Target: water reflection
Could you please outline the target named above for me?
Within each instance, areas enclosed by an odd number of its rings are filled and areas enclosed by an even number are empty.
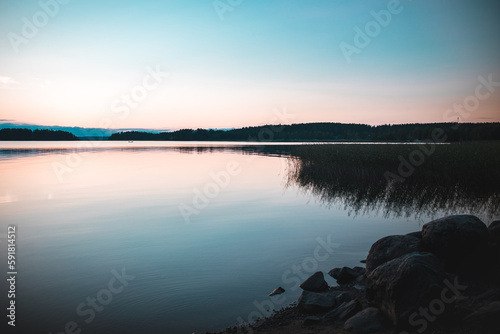
[[[111,146],[98,144],[91,144],[87,143],[77,147],[75,145],[59,147],[48,147],[44,146],[38,147],[20,147],[10,148],[8,147],[0,148],[0,160],[6,160],[23,156],[46,155],[51,154],[92,153],[108,151],[135,152],[174,152],[190,154],[215,153],[237,153],[245,155],[250,154],[264,156],[274,156],[276,157],[289,156],[293,145],[288,144],[280,145],[268,145],[254,144],[256,145],[234,143],[233,145],[213,145],[209,144],[205,146],[190,145],[154,146],[130,145]]]
[[[299,146],[289,145],[267,145],[190,143],[185,145],[162,143],[102,143],[108,147],[77,147],[78,143],[30,143],[1,143],[0,188],[1,230],[5,231],[8,223],[19,227],[19,263],[23,263],[23,280],[19,284],[19,322],[36,324],[37,332],[60,332],[69,320],[74,320],[88,333],[185,333],[220,330],[256,311],[254,301],[268,299],[268,293],[282,282],[283,274],[309,257],[317,246],[317,238],[331,235],[333,243],[342,244],[328,260],[318,264],[314,270],[329,271],[332,267],[355,265],[365,258],[371,244],[380,237],[391,234],[405,234],[419,229],[418,222],[412,219],[382,219],[369,209],[393,212],[417,197],[379,189],[373,169],[328,169],[333,174],[325,178],[324,171],[313,165],[295,165],[283,176],[284,158],[269,158],[265,156],[291,156]],[[75,313],[77,305],[104,288],[110,277],[111,269],[122,270],[137,278],[89,325]],[[236,162],[242,170],[187,223],[179,210],[180,204],[193,205],[195,196],[214,180],[211,176],[225,170],[229,162]],[[314,191],[330,204],[338,202],[359,213],[366,212],[371,217],[354,220],[341,209],[328,209],[317,203],[309,203],[295,184]],[[82,162],[65,175],[60,183],[51,165],[55,162],[66,163],[73,153],[82,154]],[[287,282],[286,302],[298,300],[300,289],[293,291],[291,282]],[[463,202],[451,202],[453,210],[470,204],[464,196]],[[445,201],[440,193],[415,194]],[[283,191],[286,178],[295,185]],[[417,204],[411,211],[420,210]]]
[[[436,216],[446,214],[473,213],[491,218],[500,216],[500,187],[496,179],[477,171],[474,175],[468,170],[463,170],[445,175],[439,175],[432,171],[426,171],[401,183],[397,182],[389,184],[383,175],[385,168],[376,168],[380,162],[373,161],[370,167],[337,163],[326,166],[295,157],[297,150],[303,143],[261,143],[257,144],[244,142],[138,142],[133,144],[124,142],[77,142],[59,143],[47,142],[33,143],[15,142],[13,147],[4,144],[0,151],[0,161],[26,156],[98,152],[151,153],[211,154],[216,153],[228,153],[289,158],[289,165],[286,186],[297,185],[305,191],[311,192],[313,196],[320,199],[326,205],[340,205],[352,215],[366,215],[381,214],[385,217],[405,217]],[[475,177],[463,177],[468,174]]]
[[[384,176],[374,169],[368,168],[362,168],[355,170],[347,170],[332,164],[326,167],[309,162],[304,162],[297,158],[290,158],[288,171],[287,186],[298,185],[305,191],[310,192],[328,206],[335,205],[340,205],[351,214],[355,215],[374,214],[381,214],[385,217],[413,217],[417,219],[423,215],[433,217],[444,215],[465,213],[476,214],[491,219],[500,215],[500,200],[498,184],[486,178],[484,182],[478,184],[477,179],[461,178],[462,179],[444,178],[439,182],[435,181],[440,178],[433,175],[416,179],[409,179],[404,182],[396,182],[388,183]]]

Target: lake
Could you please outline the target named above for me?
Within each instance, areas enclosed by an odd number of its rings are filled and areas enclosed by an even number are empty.
[[[297,300],[301,291],[296,285],[319,269],[325,273],[337,266],[355,266],[366,257],[371,244],[383,236],[418,231],[424,223],[445,213],[439,210],[411,215],[391,214],[372,207],[354,211],[341,196],[327,203],[312,191],[289,180],[289,152],[296,143],[253,144],[248,143],[162,142],[0,142],[1,269],[5,277],[7,270],[6,238],[8,225],[16,225],[16,319],[19,329],[25,328],[37,333],[57,333],[81,330],[81,333],[189,333],[219,330],[269,314],[269,307],[280,308]],[[7,282],[1,280],[2,308],[7,304]],[[268,297],[269,293],[280,285],[287,291],[282,296]],[[463,213],[463,207],[448,207],[446,213]],[[482,212],[470,212],[489,222],[491,217],[482,216]],[[335,281],[326,275],[329,285],[336,285]]]

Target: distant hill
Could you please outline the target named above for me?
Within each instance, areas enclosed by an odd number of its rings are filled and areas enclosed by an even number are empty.
[[[146,129],[131,128],[123,129],[116,129],[94,128],[75,127],[53,126],[20,123],[8,122],[0,122],[0,129],[8,128],[15,129],[20,129],[41,130],[45,129],[50,130],[59,130],[69,132],[82,139],[106,139],[114,133],[124,131],[143,131],[155,133],[170,131],[167,129],[162,130]]]
[[[0,129],[0,140],[7,141],[14,141],[12,140],[21,141],[65,141],[78,140],[80,139],[73,134],[65,131],[57,130],[52,130],[44,129],[40,130],[20,129]]]
[[[373,126],[361,124],[326,123],[305,123],[275,126],[270,125],[227,130],[184,129],[171,132],[154,133],[133,131],[115,133],[110,136],[109,140],[195,141],[347,141],[388,141],[409,142],[430,140],[437,137],[446,142],[483,140],[500,140],[500,123],[433,123],[389,125]]]

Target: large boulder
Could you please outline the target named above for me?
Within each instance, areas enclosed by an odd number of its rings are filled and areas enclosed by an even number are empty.
[[[338,291],[325,292],[321,293],[313,292],[304,290],[298,300],[297,305],[298,310],[303,313],[308,313],[310,314],[326,312],[334,308],[339,305],[344,301],[342,292]]]
[[[410,236],[411,236],[416,238],[420,240],[422,239],[422,231],[415,231],[417,232],[412,232],[405,235]]]
[[[455,215],[438,219],[425,224],[422,229],[422,242],[425,250],[434,253],[439,259],[443,261],[447,269],[452,271],[461,270],[468,270],[469,265],[473,265],[479,263],[475,260],[481,260],[485,257],[481,255],[487,252],[486,247],[488,243],[489,235],[488,229],[484,223],[478,218],[472,215]]]
[[[421,307],[428,307],[431,300],[439,297],[444,288],[447,276],[441,263],[433,254],[416,252],[404,255],[379,266],[368,275],[366,284],[366,295],[367,299],[370,304],[379,308],[390,320],[397,328],[407,327],[410,315],[415,312]]]
[[[301,288],[308,291],[315,292],[319,292],[324,291],[328,289],[328,285],[324,278],[323,272],[319,271],[312,275],[301,284],[300,287]]]
[[[417,237],[406,235],[392,235],[380,239],[372,245],[366,260],[366,270],[368,274],[380,265],[403,255],[414,252],[417,252],[421,250],[421,241]]]

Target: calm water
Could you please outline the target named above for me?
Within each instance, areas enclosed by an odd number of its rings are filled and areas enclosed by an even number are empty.
[[[416,231],[432,217],[420,214],[419,219],[387,217],[374,210],[353,216],[341,200],[327,205],[309,192],[287,182],[287,146],[249,146],[245,143],[201,143],[97,142],[84,144],[75,142],[0,142],[0,179],[1,245],[0,258],[2,277],[6,275],[6,236],[8,224],[17,226],[17,283],[16,288],[17,324],[38,333],[63,333],[66,325],[79,327],[83,333],[189,333],[219,330],[266,313],[269,306],[281,307],[296,300],[300,293],[295,284],[317,270],[327,271],[337,266],[354,266],[364,259],[372,243],[383,236]],[[282,296],[270,298],[268,294],[279,285],[287,290]],[[1,280],[2,309],[7,305],[5,278]],[[125,280],[116,280],[123,273],[128,275]]]

